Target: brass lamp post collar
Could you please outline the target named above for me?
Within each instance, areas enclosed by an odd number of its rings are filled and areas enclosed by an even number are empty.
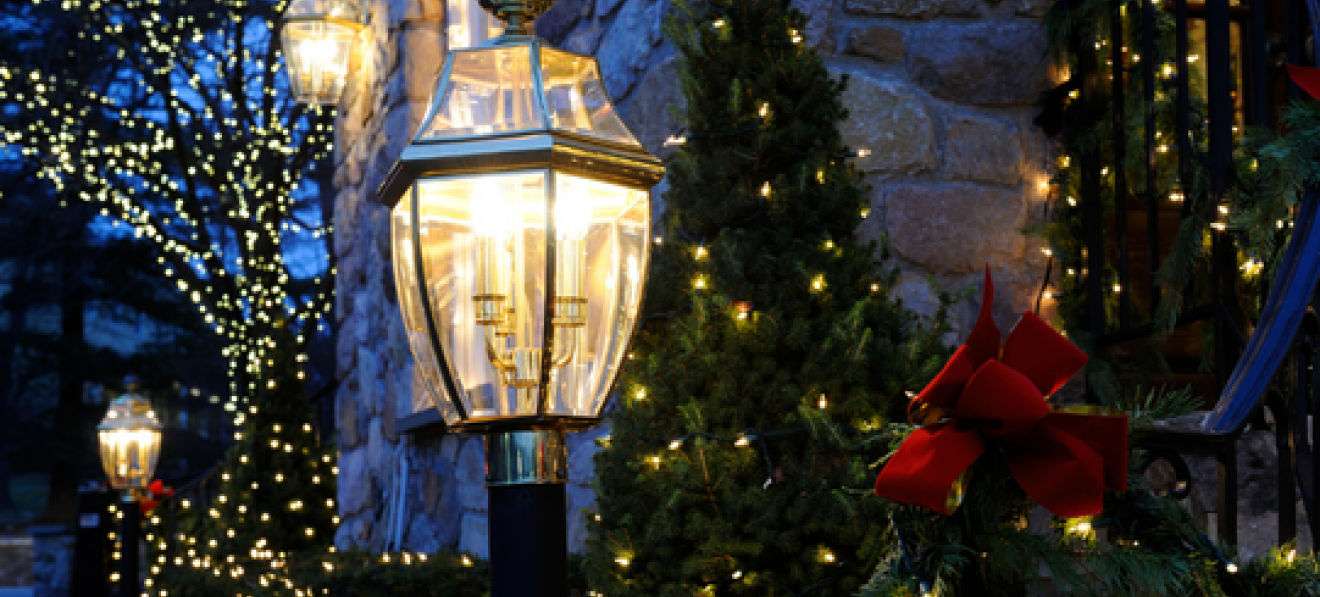
[[[506,22],[507,26],[501,39],[512,37],[525,37],[529,35],[528,24],[550,9],[555,0],[479,0],[479,4],[492,15]]]

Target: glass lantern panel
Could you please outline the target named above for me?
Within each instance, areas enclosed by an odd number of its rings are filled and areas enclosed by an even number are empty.
[[[584,299],[585,324],[578,326],[558,326],[555,334],[570,339],[560,349],[570,351],[565,365],[554,371],[552,403],[557,414],[597,417],[607,400],[635,326],[647,266],[650,217],[649,192],[560,173],[556,173],[555,219],[558,248],[556,296],[561,299],[579,296]],[[556,322],[569,318],[558,316],[567,305],[556,309]],[[571,278],[575,269],[582,278],[576,284]]]
[[[540,372],[544,334],[547,242],[546,237],[546,172],[537,171],[454,178],[420,180],[416,185],[422,215],[421,234],[424,251],[424,270],[441,343],[471,418],[536,414],[538,409]]]
[[[147,400],[136,394],[124,394],[112,402],[104,418],[98,426],[100,450],[103,466],[112,487],[116,489],[141,488],[149,483],[155,468],[160,446],[160,423]]]
[[[435,352],[430,337],[419,286],[419,278],[416,267],[411,197],[406,197],[392,213],[392,228],[395,283],[410,348],[423,381],[423,392],[431,403],[439,410],[447,424],[459,422],[459,416],[441,379],[438,356]],[[441,325],[437,318],[436,324]]]
[[[352,52],[358,39],[358,29],[348,24],[331,20],[308,20],[286,21],[282,40],[291,84],[297,102],[327,104],[337,102],[345,86]]]
[[[447,31],[450,50],[475,47],[489,39],[500,36],[504,28],[504,24],[484,10],[476,0],[447,0],[446,5]]]
[[[449,76],[442,91],[444,95],[438,108],[425,125],[419,139],[465,136],[545,128],[536,97],[536,85],[532,75],[529,46],[488,47],[453,52]]]
[[[99,431],[103,467],[112,487],[117,490],[146,487],[151,481],[159,451],[160,429],[113,429]]]
[[[542,80],[545,87],[546,103],[552,127],[559,130],[587,135],[610,141],[632,145],[640,145],[623,123],[615,110],[600,74],[596,59],[546,47],[541,47]]]

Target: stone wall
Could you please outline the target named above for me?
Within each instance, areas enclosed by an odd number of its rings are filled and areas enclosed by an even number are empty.
[[[921,313],[934,311],[937,291],[978,287],[983,263],[994,267],[997,289],[996,316],[1004,326],[1031,305],[1045,262],[1038,246],[1019,232],[1039,214],[1050,155],[1049,142],[1032,126],[1033,103],[1050,80],[1040,19],[1043,0],[797,0],[812,20],[807,35],[835,72],[851,77],[845,100],[852,114],[844,129],[848,144],[872,151],[858,162],[873,186],[872,210],[858,232],[867,239],[886,234],[905,273],[894,291]],[[449,545],[485,554],[486,508],[483,447],[479,438],[400,433],[396,420],[427,405],[406,345],[392,281],[388,212],[370,199],[422,118],[445,52],[443,3],[438,0],[368,0],[370,41],[339,111],[336,153],[336,227],[338,347],[341,525],[337,545],[426,551]],[[661,25],[675,10],[672,0],[561,0],[536,23],[539,34],[564,48],[599,56],[609,88],[628,124],[654,154],[670,157],[662,141],[678,128],[665,108],[680,104],[675,50],[662,36]],[[594,442],[570,438],[570,541],[581,546],[583,513],[593,499],[588,483]],[[974,300],[956,309],[956,341],[969,329],[978,306]]]

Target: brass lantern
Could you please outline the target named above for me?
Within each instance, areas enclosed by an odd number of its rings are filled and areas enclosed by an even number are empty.
[[[151,482],[160,448],[161,426],[148,401],[136,392],[136,381],[130,378],[128,391],[112,402],[104,418],[98,426],[100,451],[103,466],[112,488],[122,491],[127,495],[139,493]]]
[[[593,57],[554,49],[538,38],[518,34],[514,25],[522,20],[500,15],[511,23],[504,36],[479,47],[450,51],[431,107],[413,141],[403,152],[379,192],[381,202],[392,208],[393,259],[399,300],[412,351],[450,430],[479,432],[524,429],[582,429],[596,424],[610,395],[636,323],[648,263],[651,216],[649,189],[663,177],[663,166],[643,148],[618,117]]]
[[[346,83],[347,74],[364,26],[363,9],[357,0],[292,0],[284,18],[282,40],[291,85],[296,101],[308,104],[333,105],[338,102]]]

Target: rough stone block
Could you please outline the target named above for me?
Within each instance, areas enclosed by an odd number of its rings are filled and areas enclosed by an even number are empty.
[[[876,79],[863,73],[852,72],[842,100],[849,111],[849,117],[841,127],[845,144],[854,149],[865,148],[871,151],[869,156],[857,159],[857,164],[863,171],[891,175],[908,175],[932,169],[936,166],[935,135],[932,119],[919,96],[913,88],[901,82]]]
[[[534,22],[534,30],[536,35],[545,39],[556,46],[560,45],[578,22],[583,12],[581,4],[592,2],[594,0],[558,0],[548,11],[537,18]]]
[[[626,2],[623,0],[595,0],[595,13],[598,18],[603,18],[608,16],[621,5]],[[635,4],[642,4],[645,0],[631,0]]]
[[[1051,4],[1048,0],[1018,0],[1015,9],[1015,15],[1034,18],[1040,18],[1044,17]]]
[[[456,464],[455,477],[462,506],[467,510],[485,512],[488,508],[488,499],[485,483],[486,478],[484,448],[481,437],[465,437]]]
[[[584,484],[589,483],[594,476],[594,457],[600,447],[593,442],[584,442],[571,452],[568,456],[568,467],[569,479],[574,483]]]
[[[356,375],[358,376],[359,400],[367,409],[368,413],[375,415],[379,413],[376,380],[379,374],[379,360],[371,346],[360,344],[357,349],[357,362]]]
[[[361,442],[363,438],[359,431],[358,404],[355,393],[345,386],[340,386],[336,394],[336,405],[338,424],[340,449],[349,449],[357,447]]]
[[[650,69],[641,83],[634,98],[623,112],[624,121],[650,153],[664,160],[669,159],[679,148],[664,146],[664,141],[680,127],[677,122],[670,114],[670,105],[680,110],[684,108],[685,102],[678,80],[677,58],[671,57]]]
[[[611,33],[604,41],[597,52],[607,90],[616,102],[628,96],[648,62],[656,33],[649,25],[657,19],[654,11],[660,10],[660,3],[648,5],[644,0],[631,0],[624,4],[611,29]]]
[[[349,374],[355,369],[358,344],[356,334],[356,327],[361,320],[361,316],[356,313],[349,313],[340,324],[339,335],[336,341],[336,377],[341,380],[349,378]],[[352,378],[352,382],[356,383],[356,378]]]
[[[385,479],[392,479],[392,473],[397,466],[398,453],[395,444],[390,442],[385,438],[382,420],[378,418],[372,418],[368,425],[368,436],[366,446],[367,464],[375,473]]]
[[[975,0],[845,0],[845,11],[858,14],[916,19],[929,19],[942,16],[971,17],[979,15],[979,3]]]
[[[937,289],[932,288],[929,279],[922,275],[907,273],[900,276],[895,285],[890,291],[891,296],[900,300],[905,307],[916,313],[927,316],[934,316],[940,307]]]
[[[594,491],[587,485],[570,484],[566,487],[567,499],[567,540],[569,551],[573,553],[579,553],[583,551],[588,534],[586,510],[594,510],[596,503]]]
[[[341,453],[338,463],[339,470],[338,479],[338,491],[339,515],[346,517],[368,510],[374,506],[373,481],[367,466],[365,449],[356,449]]]
[[[1011,124],[987,117],[964,113],[954,113],[945,118],[945,129],[944,176],[952,180],[992,183],[1010,185],[1018,183],[1021,179],[1023,154],[1019,131]]]
[[[463,515],[461,525],[461,532],[458,550],[475,554],[482,558],[489,558],[489,526],[487,516],[481,513],[469,512]]]
[[[833,55],[837,47],[834,40],[835,18],[835,0],[793,0],[791,6],[800,11],[808,17],[808,22],[804,37],[807,44],[816,48],[819,54],[826,56]]]
[[[902,31],[896,28],[885,25],[858,27],[851,31],[848,38],[847,53],[871,58],[882,63],[902,63],[907,55]]]
[[[372,520],[361,517],[347,520],[340,525],[336,533],[335,541],[336,549],[347,550],[354,548],[359,548],[369,544],[371,540],[371,533],[373,526]]]
[[[934,272],[953,273],[969,273],[977,270],[987,263],[996,268],[1020,259],[1026,242],[1019,229],[1025,221],[1027,205],[1020,191],[1013,189],[958,185],[936,187],[913,185],[891,187],[886,196],[886,215],[888,234],[894,250],[904,257]]]
[[[413,552],[424,553],[432,553],[446,546],[441,539],[440,534],[433,521],[424,516],[413,516],[407,530],[403,544],[403,549]]]
[[[593,26],[577,29],[562,46],[567,50],[583,54],[594,54],[602,38],[603,33],[603,29],[596,25],[591,25]]]
[[[1047,84],[1048,63],[1043,29],[1035,23],[978,23],[974,24],[948,24],[924,28],[911,33],[908,46],[910,75],[912,80],[942,99],[980,105],[1018,105],[1035,103]]]
[[[442,29],[443,21],[438,19],[408,20],[399,38],[400,54],[405,57],[401,80],[405,83],[404,98],[425,101],[429,99],[435,88],[443,61],[444,37]]]
[[[396,431],[395,424],[399,416],[397,406],[398,399],[396,395],[388,392],[386,379],[378,379],[376,382],[378,387],[378,391],[381,398],[382,408],[381,418],[383,435],[387,441],[398,444],[399,436]]]

